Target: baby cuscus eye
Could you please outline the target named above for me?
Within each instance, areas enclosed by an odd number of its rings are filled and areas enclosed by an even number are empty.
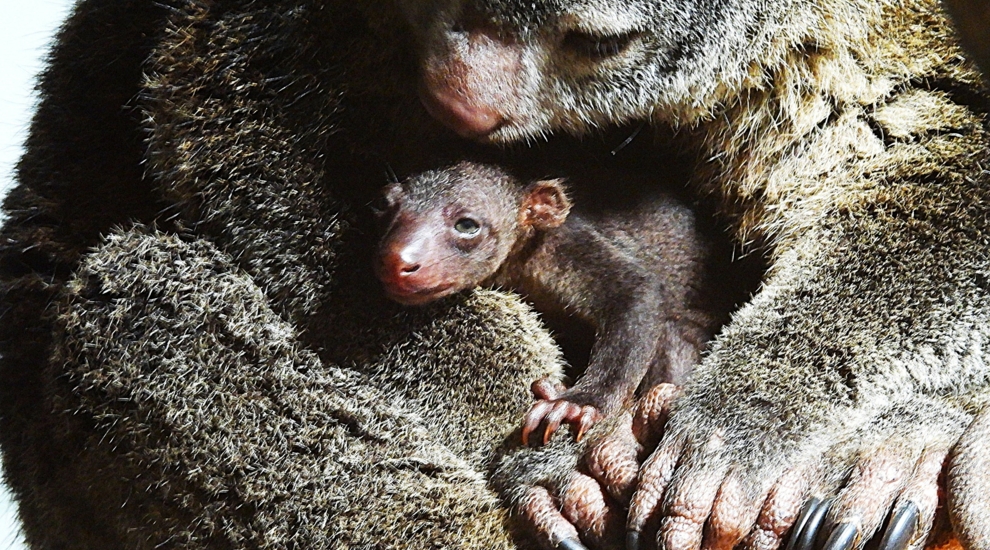
[[[459,233],[463,235],[470,236],[476,235],[481,230],[481,225],[476,220],[466,217],[457,220],[454,225],[454,229]]]

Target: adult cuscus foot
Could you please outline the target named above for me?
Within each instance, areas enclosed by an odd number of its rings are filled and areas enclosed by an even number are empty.
[[[895,430],[892,435],[882,422],[880,432],[888,432],[864,451],[857,454],[850,473],[828,494],[814,496],[805,503],[790,535],[786,550],[850,550],[866,546],[880,550],[906,550],[940,545],[950,534],[948,520],[964,547],[972,550],[990,548],[990,415],[986,410],[966,427],[968,419],[958,412],[922,406],[911,413],[902,412],[901,424],[913,424],[914,430]],[[931,425],[934,418],[941,418],[942,427]]]
[[[622,548],[626,546],[625,535],[626,509],[635,489],[641,464],[660,439],[672,403],[681,391],[673,384],[660,384],[648,391],[627,411],[595,428],[586,439],[586,447],[574,466],[549,483],[534,483],[524,487],[521,498],[516,499],[515,511],[529,530],[547,550],[566,550]]]
[[[882,409],[856,429],[834,438],[809,438],[805,451],[778,457],[767,451],[775,447],[754,442],[748,455],[730,443],[724,432],[714,429],[685,430],[674,414],[659,448],[644,462],[630,506],[628,521],[629,549],[660,547],[666,550],[724,549],[773,550],[857,550],[866,547],[879,550],[918,550],[938,542],[946,525],[940,517],[940,479],[948,460],[959,470],[948,477],[971,481],[957,496],[965,501],[951,506],[955,522],[964,524],[977,540],[986,533],[986,508],[974,513],[974,507],[988,502],[985,492],[972,489],[986,484],[986,469],[974,477],[972,470],[988,462],[978,450],[987,448],[984,435],[990,428],[990,421],[974,422],[960,440],[972,418],[958,407],[932,399],[919,398]]]

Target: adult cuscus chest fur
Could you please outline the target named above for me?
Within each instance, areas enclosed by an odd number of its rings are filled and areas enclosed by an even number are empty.
[[[668,550],[702,548],[775,548],[788,536],[794,548],[811,548],[816,540],[830,550],[850,550],[877,538],[884,550],[921,547],[944,540],[946,514],[955,534],[966,548],[988,548],[987,475],[977,458],[990,390],[986,351],[990,322],[988,219],[990,215],[990,176],[981,168],[987,157],[987,91],[959,48],[950,25],[934,0],[891,2],[860,0],[734,0],[726,2],[657,0],[437,0],[404,2],[405,14],[418,35],[421,100],[433,116],[460,135],[500,145],[559,132],[588,134],[608,125],[642,121],[673,132],[663,145],[693,154],[694,191],[719,202],[721,218],[741,249],[763,251],[771,261],[761,287],[719,335],[665,422],[662,439],[642,465],[637,480],[602,489],[613,496],[573,512],[567,492],[542,499],[518,491],[516,508],[550,544],[574,545],[579,536],[592,541],[605,516],[623,516],[629,549],[655,542]],[[939,478],[944,472],[948,506],[939,507]],[[640,468],[634,452],[625,459]]]

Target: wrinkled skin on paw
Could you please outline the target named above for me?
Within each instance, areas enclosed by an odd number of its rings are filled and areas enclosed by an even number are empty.
[[[900,550],[924,547],[936,521],[936,510],[939,504],[939,478],[949,452],[969,420],[967,415],[957,408],[933,401],[892,407],[878,412],[865,429],[848,434],[840,441],[819,440],[830,448],[811,447],[802,453],[760,462],[735,445],[728,444],[720,432],[685,429],[674,415],[668,428],[671,432],[643,466],[639,485],[632,499],[627,527],[641,543],[633,548],[657,547],[671,549],[720,548],[775,549],[786,543],[788,550],[851,550],[871,542],[882,550]],[[930,429],[933,422],[940,422],[941,430]],[[760,467],[742,466],[756,462]]]
[[[578,448],[563,436],[554,437],[548,446],[536,450],[528,449],[500,466],[494,481],[511,503],[524,531],[535,536],[543,547],[568,549],[593,548],[620,548],[625,536],[626,509],[636,487],[640,465],[659,440],[671,405],[680,391],[672,384],[659,384],[640,399],[633,408],[603,422],[590,431],[583,447]]]
[[[696,438],[671,437],[658,444],[668,427],[668,417],[680,390],[669,384],[661,384],[608,425],[593,431],[579,458],[556,483],[529,484],[514,508],[530,533],[535,533],[544,548],[723,548],[807,550],[815,549],[840,550],[868,547],[883,550],[921,548],[938,542],[932,534],[945,526],[945,493],[941,476],[947,472],[950,484],[967,485],[954,488],[970,509],[950,505],[966,527],[966,548],[982,548],[990,522],[981,520],[988,499],[985,484],[974,483],[973,471],[987,465],[981,453],[985,452],[990,413],[971,425],[954,449],[954,445],[969,417],[958,409],[938,402],[915,403],[878,412],[868,428],[854,434],[817,459],[801,460],[757,491],[741,468],[705,468],[706,459],[694,458],[727,447],[722,437],[711,437],[704,449],[689,456]],[[674,480],[676,470],[691,460],[695,466],[685,477]],[[936,417],[943,422],[944,431],[930,431],[927,427]],[[871,442],[853,454],[848,447],[855,441]],[[618,532],[620,523],[629,527],[625,534]]]
[[[667,420],[680,389],[663,383],[649,392],[634,408],[591,432],[587,446],[562,478],[525,485],[514,509],[544,548],[566,549],[597,548],[720,548],[808,550],[849,550],[866,546],[880,550],[919,549],[937,542],[933,535],[945,527],[945,495],[940,480],[950,455],[961,465],[954,477],[969,484],[963,500],[972,510],[960,510],[976,549],[986,533],[987,521],[978,521],[985,513],[977,504],[986,502],[983,484],[972,484],[971,469],[986,462],[973,455],[983,450],[987,427],[975,422],[966,434],[970,442],[961,450],[952,448],[968,421],[966,413],[940,402],[915,403],[878,412],[868,428],[858,431],[820,456],[810,453],[794,458],[789,466],[775,468],[776,477],[718,459],[718,453],[730,447],[718,433],[704,440],[676,434],[677,425]],[[942,419],[943,431],[926,428],[934,418]],[[852,452],[849,447],[857,442],[869,441]],[[665,431],[671,432],[658,446]]]

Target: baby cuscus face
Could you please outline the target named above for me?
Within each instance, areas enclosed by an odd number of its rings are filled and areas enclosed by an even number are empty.
[[[420,305],[484,283],[502,267],[522,241],[537,231],[559,226],[566,218],[570,204],[567,200],[560,180],[539,180],[526,185],[500,166],[470,162],[462,162],[446,168],[428,171],[387,187],[385,191],[386,206],[381,215],[384,231],[376,259],[375,271],[390,298],[407,305]]]

